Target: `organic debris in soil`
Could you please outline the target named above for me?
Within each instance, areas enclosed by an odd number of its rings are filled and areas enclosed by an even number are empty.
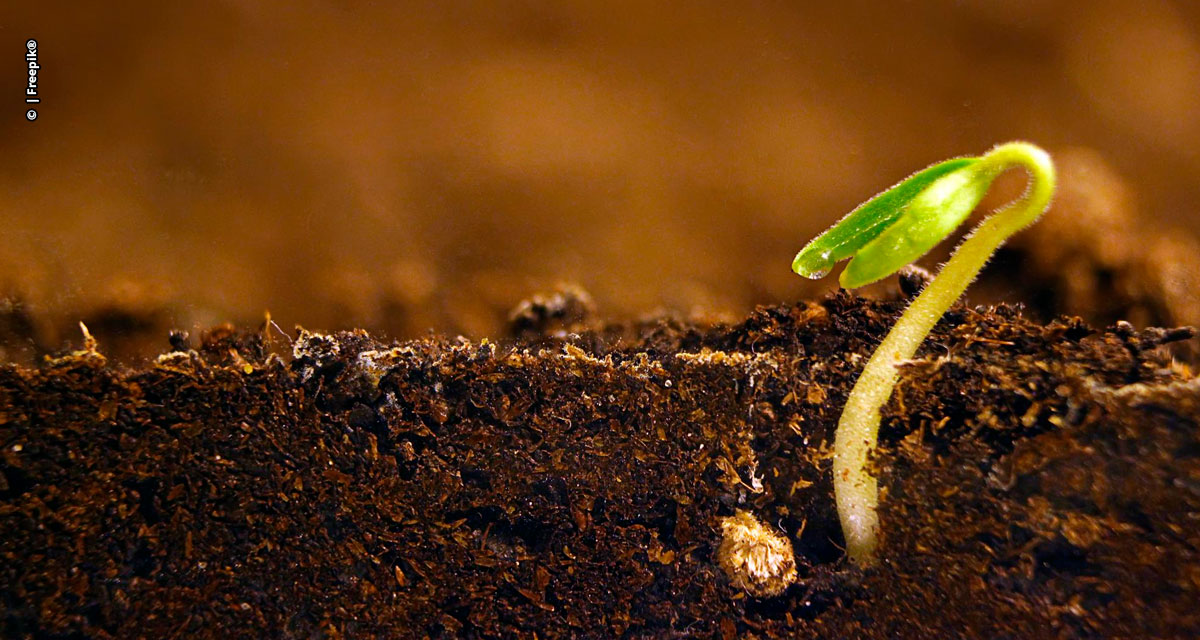
[[[970,637],[1193,636],[1200,632],[1200,382],[1157,347],[1192,336],[1191,330],[1095,330],[1072,318],[1036,325],[1009,307],[951,310],[903,374],[882,421],[883,563],[866,573],[845,565],[829,475],[832,432],[850,387],[872,349],[903,308],[900,302],[871,302],[842,293],[821,302],[760,309],[738,325],[699,326],[667,321],[579,333],[531,334],[546,313],[520,315],[523,338],[503,343],[435,338],[383,346],[361,331],[326,335],[301,331],[288,362],[271,353],[266,334],[214,329],[195,350],[177,333],[171,351],[143,370],[112,367],[93,344],[36,368],[0,366],[0,574],[4,603],[0,635],[17,638],[322,637]],[[758,597],[735,585],[717,563],[722,520],[745,511],[792,542],[796,580],[776,597]]]

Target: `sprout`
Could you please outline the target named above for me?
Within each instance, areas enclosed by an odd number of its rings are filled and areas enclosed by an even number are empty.
[[[934,279],[911,304],[872,355],[847,400],[836,431],[833,468],[836,504],[850,559],[864,566],[874,562],[879,525],[877,513],[878,495],[877,480],[866,469],[867,458],[876,444],[882,406],[890,396],[897,377],[896,364],[911,359],[932,328],[973,280],[1005,239],[1033,222],[1048,208],[1056,181],[1055,170],[1048,153],[1036,146],[1022,141],[999,145],[981,157],[958,158],[935,164],[864,203],[802,249],[793,260],[793,271],[808,278],[823,278],[838,261],[852,258],[838,280],[844,288],[856,288],[884,278],[919,258],[961,224],[982,199],[998,175],[1017,166],[1028,171],[1031,181],[1024,195],[987,218],[968,235]]]

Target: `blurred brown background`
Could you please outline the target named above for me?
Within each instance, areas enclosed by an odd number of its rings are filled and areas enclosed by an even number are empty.
[[[1019,137],[1085,160],[1087,172],[1103,174],[1153,228],[1189,236],[1200,219],[1200,12],[1188,0],[839,2],[806,3],[484,2],[241,2],[237,2],[9,3],[0,12],[1,69],[5,69],[0,169],[0,294],[51,342],[79,341],[73,322],[99,314],[121,324],[193,328],[219,322],[258,323],[268,308],[281,325],[329,329],[363,326],[401,338],[432,329],[478,336],[499,331],[507,311],[530,293],[570,280],[588,289],[604,317],[629,318],[661,310],[739,314],[754,304],[798,299],[837,286],[832,278],[811,284],[788,271],[792,255],[813,235],[865,198],[929,163]],[[27,123],[22,98],[24,41],[40,41],[41,117]]]

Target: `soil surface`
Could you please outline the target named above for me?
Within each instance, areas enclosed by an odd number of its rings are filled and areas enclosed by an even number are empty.
[[[513,319],[514,338],[498,342],[432,338],[385,345],[363,332],[286,336],[268,323],[261,332],[217,328],[196,341],[174,333],[169,353],[136,370],[110,364],[95,343],[35,367],[0,366],[0,636],[17,638],[504,637],[1195,637],[1200,631],[1200,380],[1159,346],[1192,338],[1191,329],[1092,328],[1072,317],[1038,325],[1011,307],[953,309],[909,364],[884,414],[878,469],[883,490],[884,563],[864,573],[843,561],[829,473],[831,436],[846,395],[870,351],[903,308],[903,300],[875,302],[841,293],[818,302],[761,309],[735,324],[688,324],[668,319],[625,326],[596,325],[579,299],[531,300]],[[746,511],[793,542],[797,580],[776,597],[757,597],[734,585],[715,559],[723,518]]]

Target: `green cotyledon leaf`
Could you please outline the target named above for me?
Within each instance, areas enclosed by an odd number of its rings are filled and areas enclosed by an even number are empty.
[[[856,252],[838,280],[844,288],[857,288],[891,275],[905,266],[914,262],[953,232],[971,213],[989,189],[996,175],[994,171],[979,170],[975,165],[967,165],[954,170],[935,180],[909,201],[895,221]]]
[[[814,279],[824,277],[837,262],[853,256],[886,231],[900,218],[909,204],[928,187],[948,174],[972,165],[980,159],[975,157],[963,157],[949,160],[935,164],[913,175],[857,207],[824,233],[810,241],[794,258],[792,268],[797,274]]]

